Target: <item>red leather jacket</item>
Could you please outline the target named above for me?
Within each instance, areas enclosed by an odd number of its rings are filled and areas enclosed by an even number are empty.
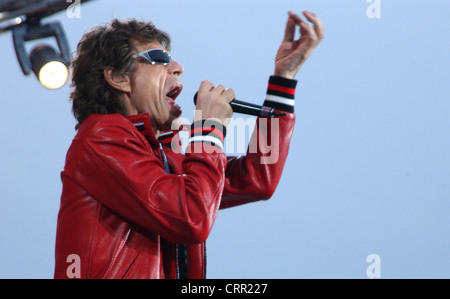
[[[271,76],[265,104],[286,112],[286,116],[256,122],[256,128],[252,136],[247,154],[240,157],[226,157],[221,148],[220,142],[210,143],[211,138],[202,138],[206,135],[218,137],[213,140],[220,141],[222,131],[205,126],[195,131],[196,138],[191,138],[183,155],[177,147],[177,134],[172,136],[164,134],[162,140],[157,140],[151,128],[149,114],[126,117],[117,114],[91,115],[82,123],[68,151],[65,166],[61,174],[63,186],[60,209],[58,216],[55,257],[55,278],[79,277],[84,278],[177,278],[180,259],[176,244],[186,244],[187,278],[205,278],[205,243],[219,209],[270,198],[278,184],[287,155],[294,126],[293,101],[296,81]],[[278,124],[278,128],[271,130],[272,124]],[[278,141],[278,148],[273,147],[274,140]],[[71,260],[75,254],[79,259]],[[270,159],[262,163],[264,158]]]

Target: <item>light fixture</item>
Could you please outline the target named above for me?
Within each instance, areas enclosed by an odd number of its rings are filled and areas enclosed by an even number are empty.
[[[54,89],[62,87],[68,79],[68,66],[70,62],[70,52],[68,43],[62,27],[59,22],[55,22],[43,25],[38,21],[34,23],[29,22],[16,26],[12,29],[14,46],[19,63],[24,74],[28,75],[33,71],[43,86],[50,89]],[[28,56],[25,47],[25,42],[44,38],[55,37],[60,51],[58,54],[50,45],[39,45],[34,48]]]
[[[40,45],[35,47],[30,54],[30,59],[33,71],[43,86],[49,89],[56,89],[62,87],[68,79],[69,72],[65,62],[57,52],[51,47],[47,45]]]
[[[55,22],[41,26],[40,20],[65,10],[66,14],[69,18],[73,17],[69,13],[74,7],[78,9],[80,4],[92,0],[0,0],[0,34],[4,33],[11,30],[13,34],[14,48],[21,68],[24,74],[28,75],[33,71],[41,82],[48,88],[65,85],[68,75],[68,66],[70,63],[70,49],[62,27],[59,22]],[[29,56],[25,49],[25,42],[53,36],[56,38],[60,52],[59,53],[49,46],[44,47],[40,46],[36,47]],[[46,78],[48,73],[51,78],[60,80],[59,84],[48,84]],[[45,61],[50,63],[43,63]]]

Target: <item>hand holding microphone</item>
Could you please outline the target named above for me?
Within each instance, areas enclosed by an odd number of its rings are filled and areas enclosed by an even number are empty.
[[[231,89],[227,89],[222,85],[215,85],[209,81],[205,80],[201,84],[197,93],[195,93],[199,95],[199,99],[198,104],[196,101],[196,110],[194,116],[194,122],[202,120],[214,120],[218,121],[227,127],[233,112],[229,104],[234,98],[234,91]]]
[[[274,108],[258,105],[237,100],[233,97],[233,98],[229,104],[231,107],[233,112],[238,113],[255,116],[265,117],[268,118],[272,118],[275,116],[282,116],[286,114],[284,113],[276,113]],[[194,104],[197,104],[198,91],[194,96]],[[233,94],[234,96],[234,91]]]

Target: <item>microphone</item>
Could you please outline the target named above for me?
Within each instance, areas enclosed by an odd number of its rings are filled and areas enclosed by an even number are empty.
[[[275,116],[283,116],[286,114],[284,113],[279,113],[275,112],[275,109],[270,107],[262,106],[233,99],[230,103],[229,103],[232,108],[233,112],[238,113],[249,115],[264,117],[268,118],[272,118]],[[196,105],[197,100],[198,92],[194,95],[194,104]]]

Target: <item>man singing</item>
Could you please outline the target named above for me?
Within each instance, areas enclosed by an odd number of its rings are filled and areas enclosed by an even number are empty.
[[[219,209],[270,198],[277,187],[287,156],[295,119],[294,113],[295,75],[323,37],[324,30],[320,20],[314,13],[304,11],[306,21],[297,14],[289,12],[284,37],[276,56],[274,73],[270,78],[264,106],[275,108],[280,115],[266,121],[268,127],[276,121],[279,129],[275,132],[260,127],[258,119],[249,145],[255,149],[240,157],[227,157],[223,151],[226,127],[233,112],[229,103],[234,99],[234,91],[204,80],[199,87],[195,115],[184,154],[180,149],[178,130],[174,130],[174,122],[182,115],[176,99],[182,90],[180,76],[185,69],[170,56],[170,37],[149,23],[135,20],[114,20],[109,24],[96,27],[87,32],[78,44],[76,56],[72,63],[72,90],[73,112],[78,122],[76,135],[68,151],[65,166],[61,174],[63,187],[57,225],[55,265],[54,278],[205,278],[205,242],[211,230]],[[278,137],[277,160],[272,163],[260,163],[267,154],[264,139],[271,140]],[[295,29],[300,28],[300,38],[294,41]]]

